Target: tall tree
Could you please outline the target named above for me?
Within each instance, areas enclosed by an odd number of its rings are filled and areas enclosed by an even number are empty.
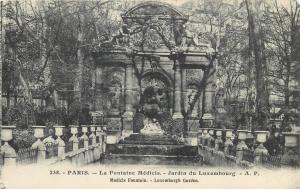
[[[255,75],[256,95],[256,129],[264,129],[267,125],[269,117],[268,91],[266,85],[265,77],[266,75],[266,59],[264,39],[264,34],[261,22],[263,0],[245,0],[248,14],[248,24],[249,32],[250,46],[252,51],[254,55]]]
[[[290,100],[293,93],[292,85],[295,80],[296,72],[297,68],[299,69],[299,39],[300,9],[300,5],[296,1],[292,0],[287,2],[285,6],[279,5],[278,0],[274,0],[269,3],[270,9],[266,13],[266,22],[268,30],[266,33],[267,35],[267,48],[271,56],[272,56],[269,74],[270,82],[273,87],[273,93],[278,96],[283,97],[284,101],[284,105],[281,112],[284,114],[283,121],[283,126],[287,128],[290,117],[289,119],[289,112],[291,108],[291,104]]]

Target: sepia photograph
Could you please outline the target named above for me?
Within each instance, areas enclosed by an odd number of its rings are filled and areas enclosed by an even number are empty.
[[[0,189],[16,189],[55,188],[60,189],[95,188],[163,188],[167,187],[178,188],[275,188],[300,189],[300,181],[300,0],[78,0],[1,0],[0,35],[0,113],[1,139],[0,162]]]

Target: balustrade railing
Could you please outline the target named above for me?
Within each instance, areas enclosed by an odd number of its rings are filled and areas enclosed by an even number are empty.
[[[73,141],[69,141],[65,143],[65,153],[67,153],[73,151]]]
[[[25,148],[23,149],[19,149],[17,153],[16,162],[18,164],[32,164],[37,162],[38,149],[29,148]]]
[[[93,138],[89,137],[88,142],[89,145],[92,145],[93,143]]]
[[[58,144],[54,143],[50,143],[50,144],[45,145],[46,149],[46,153],[45,158],[48,159],[55,157],[58,155]]]
[[[206,129],[202,129],[204,134],[200,136],[199,152],[203,157],[205,161],[211,164],[220,164],[220,160],[224,161],[226,165],[232,166],[234,164],[238,165],[242,167],[261,166],[272,168],[287,166],[296,168],[300,167],[300,150],[299,146],[300,134],[294,133],[282,133],[285,139],[284,147],[286,153],[278,155],[273,155],[269,154],[269,150],[271,151],[273,149],[266,149],[265,144],[267,142],[271,143],[271,138],[268,142],[268,131],[259,131],[251,132],[255,138],[256,142],[250,143],[251,149],[245,142],[247,138],[247,134],[250,131],[244,130],[239,130],[236,132],[237,136],[234,143],[232,132],[234,132],[229,129],[223,130],[215,129],[215,133],[210,130],[209,135],[207,134]],[[222,131],[226,131],[226,140],[220,137]],[[222,153],[212,153],[217,151]],[[275,149],[277,147],[273,145]]]
[[[12,133],[16,126],[1,126],[2,132],[1,139],[3,143],[2,148],[3,149],[0,155],[0,167],[5,166],[16,165],[23,165],[30,164],[39,163],[45,160],[48,160],[44,162],[51,164],[56,163],[63,161],[70,161],[76,164],[88,164],[100,160],[100,158],[105,151],[105,141],[104,139],[106,135],[103,131],[102,124],[101,126],[95,125],[84,125],[81,129],[83,133],[81,137],[78,137],[78,132],[79,130],[77,125],[70,125],[72,137],[68,138],[65,137],[65,126],[57,125],[54,126],[55,132],[55,138],[52,133],[45,136],[44,133],[46,126],[32,126],[36,140],[29,148],[20,149],[16,152],[14,148],[10,145],[10,141],[14,139]],[[85,150],[78,151],[80,148]],[[87,132],[89,127],[90,133]],[[76,152],[74,153],[68,153],[70,152]]]
[[[262,162],[263,166],[267,167],[268,168],[277,168],[281,167],[281,162],[282,156],[280,155],[276,155],[262,154]]]
[[[84,148],[84,139],[83,138],[79,138],[78,148],[80,148],[78,149]]]
[[[233,156],[235,157],[236,155],[236,146],[232,146],[234,145],[228,147],[228,155]]]
[[[0,165],[13,164],[30,164],[37,163],[42,160],[49,159],[57,161],[64,161],[66,157],[75,155],[80,153],[67,153],[81,149],[86,149],[78,151],[81,153],[91,154],[91,150],[96,153],[96,156],[104,152],[105,152],[106,140],[105,130],[101,126],[95,125],[87,125],[83,126],[83,133],[81,137],[78,137],[78,126],[71,126],[72,136],[67,142],[62,140],[64,132],[64,126],[55,126],[57,139],[55,141],[52,136],[45,137],[44,132],[45,126],[34,126],[34,135],[37,139],[31,148],[21,149],[16,152],[8,143],[13,139],[12,132],[15,126],[2,126],[1,138],[3,142],[3,149],[10,149],[6,151],[4,150],[0,155]],[[204,129],[203,136],[201,136],[202,148],[198,149],[207,151],[205,158],[209,158],[211,156],[217,156],[219,157],[210,159],[219,159],[219,165],[222,159],[231,163],[231,164],[235,161],[243,164],[248,162],[257,165],[261,165],[267,167],[273,167],[290,166],[295,167],[299,166],[299,145],[300,135],[293,133],[283,133],[285,140],[285,147],[287,150],[285,154],[276,156],[268,154],[268,150],[264,147],[267,137],[267,131],[259,131],[255,132],[257,145],[254,145],[256,150],[250,150],[245,143],[244,136],[247,131],[243,130],[238,131],[238,144],[232,142],[231,131],[226,130],[226,142],[220,133],[224,132],[219,129],[214,132],[211,128],[209,133]],[[82,157],[95,157],[90,155]],[[87,132],[89,127],[91,132]],[[11,154],[11,149],[15,151]],[[90,162],[94,160],[89,160],[85,162]],[[99,145],[94,145],[94,144],[102,143]],[[98,130],[94,130],[96,126]],[[224,152],[222,153],[214,153],[216,152]]]
[[[254,161],[255,155],[253,150],[249,149],[243,149],[243,153],[242,160],[247,161],[253,163],[254,163]]]

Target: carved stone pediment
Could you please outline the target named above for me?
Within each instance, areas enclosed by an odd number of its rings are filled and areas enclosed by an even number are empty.
[[[112,49],[125,49],[129,48],[139,51],[153,51],[164,48],[170,51],[187,52],[201,52],[210,51],[211,49],[209,45],[204,43],[200,43],[197,37],[186,28],[186,23],[188,20],[187,16],[186,16],[176,9],[168,4],[157,2],[144,2],[146,3],[141,3],[122,14],[123,24],[119,30],[114,34],[112,34],[111,38],[101,43],[100,47],[107,50]]]

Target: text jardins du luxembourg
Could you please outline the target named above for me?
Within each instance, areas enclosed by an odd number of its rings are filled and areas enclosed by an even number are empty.
[[[94,171],[80,170],[70,170],[62,171],[54,170],[50,171],[50,175],[57,175],[76,176],[80,176],[97,175],[102,176],[108,178],[109,182],[116,183],[139,183],[143,182],[160,183],[191,183],[200,182],[201,177],[206,176],[210,177],[219,176],[227,176],[231,177],[244,176],[260,176],[260,172],[251,170],[235,171],[213,170],[182,171],[180,170],[172,171],[174,170],[159,171],[147,170],[131,171],[125,170],[127,171],[105,170]]]

